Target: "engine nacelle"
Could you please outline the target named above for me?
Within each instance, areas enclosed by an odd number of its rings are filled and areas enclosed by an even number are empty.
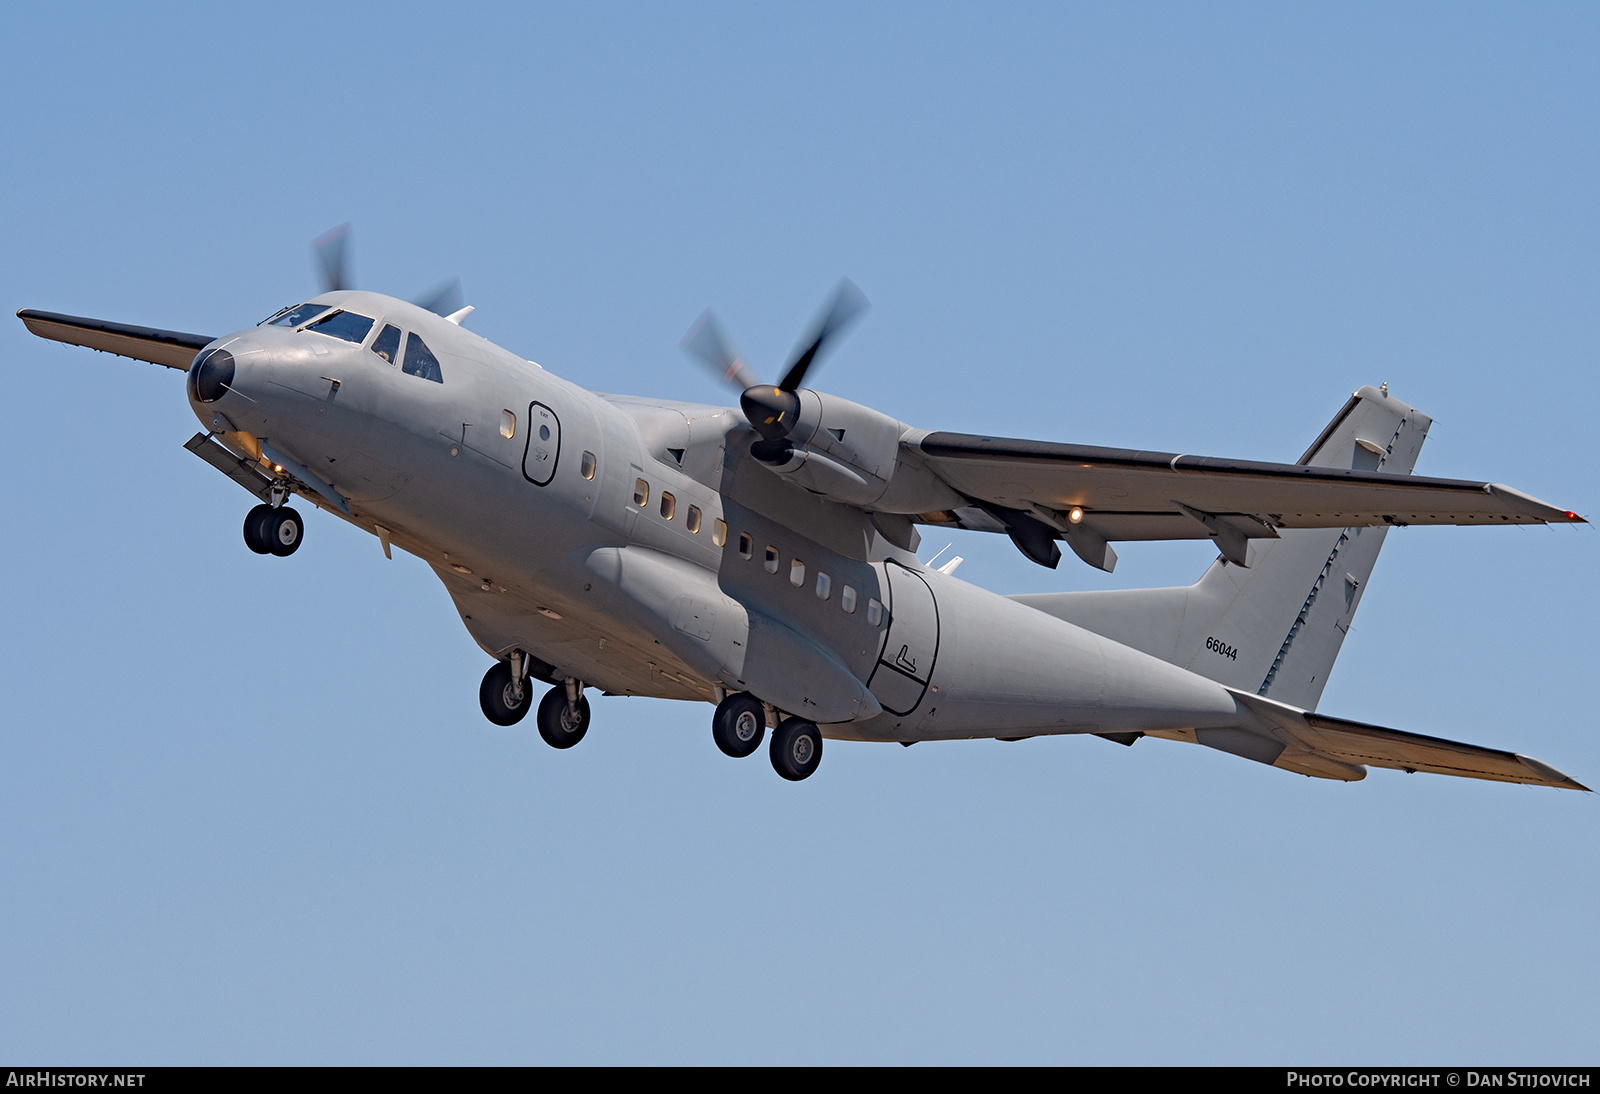
[[[751,453],[774,472],[813,492],[841,502],[878,511],[911,514],[960,506],[967,502],[917,460],[907,458],[900,440],[910,430],[903,423],[871,408],[826,393],[799,390],[799,411],[795,423],[781,439],[757,441]]]

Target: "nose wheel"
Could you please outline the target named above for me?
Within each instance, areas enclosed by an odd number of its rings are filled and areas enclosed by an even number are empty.
[[[303,538],[303,520],[293,508],[286,506],[274,507],[262,503],[250,510],[244,521],[243,534],[246,545],[254,553],[285,557],[297,551]]]

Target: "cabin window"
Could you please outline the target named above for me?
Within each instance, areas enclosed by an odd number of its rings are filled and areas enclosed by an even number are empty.
[[[585,451],[582,455],[580,463],[580,473],[582,477],[587,480],[591,480],[595,477],[596,467],[596,458],[592,452]]]
[[[792,586],[799,587],[804,584],[805,576],[805,564],[800,559],[796,558],[791,560],[789,572],[789,581]]]
[[[633,502],[636,507],[642,508],[648,504],[650,493],[649,483],[642,478],[636,478],[633,495]]]
[[[726,522],[719,518],[714,521],[713,530],[713,542],[714,546],[721,547],[727,542],[727,527]]]
[[[673,519],[675,512],[675,496],[669,492],[664,491],[661,496],[659,507],[659,511],[662,518],[669,521]]]
[[[373,319],[350,312],[338,311],[310,325],[305,329],[360,345],[364,341],[374,325]]]
[[[701,527],[702,517],[701,511],[697,506],[689,505],[686,515],[685,527],[692,534],[698,534]]]
[[[769,545],[765,548],[764,563],[764,567],[768,573],[777,574],[779,567],[779,551],[774,547]]]
[[[402,333],[398,328],[392,325],[385,325],[371,347],[371,351],[390,365],[397,364],[399,357],[399,350]]]
[[[867,610],[867,622],[874,627],[880,624],[882,617],[882,605],[876,598],[869,598]]]
[[[738,553],[741,558],[750,559],[753,554],[753,541],[751,536],[747,533],[741,533],[738,540]]]
[[[501,414],[500,433],[504,438],[510,439],[514,437],[516,429],[516,416],[510,409],[503,409]]]
[[[415,332],[409,335],[406,346],[402,371],[408,374],[417,376],[430,381],[442,384],[442,372],[439,362]]]
[[[831,578],[825,573],[819,572],[816,577],[815,582],[815,594],[820,600],[825,600],[829,599],[831,592]]]
[[[855,589],[851,586],[847,584],[842,587],[840,605],[844,612],[849,613],[854,613],[857,605],[857,594]]]

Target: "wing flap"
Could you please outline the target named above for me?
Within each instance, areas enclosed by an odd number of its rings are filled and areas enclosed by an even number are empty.
[[[43,338],[111,353],[180,370],[187,370],[196,354],[214,339],[209,336],[22,308],[16,313],[31,333]]]

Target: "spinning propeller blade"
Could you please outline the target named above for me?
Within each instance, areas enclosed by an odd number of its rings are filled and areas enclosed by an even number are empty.
[[[828,341],[869,307],[866,298],[850,280],[844,279],[839,286],[830,305],[815,326],[807,344],[796,356],[777,386],[784,391],[794,391],[802,386],[806,373],[822,352]]]
[[[351,225],[347,222],[324,233],[313,241],[313,254],[321,279],[324,293],[355,288],[351,267],[351,246],[349,241]],[[448,317],[462,310],[464,298],[459,278],[451,278],[415,298],[411,302],[438,315]]]
[[[345,223],[326,232],[313,241],[313,253],[322,276],[323,292],[329,292],[354,288],[349,268],[349,251],[348,244],[350,224]]]
[[[756,385],[759,381],[728,341],[714,314],[708,308],[694,324],[681,342],[682,348],[714,369],[722,380],[743,390]]]
[[[459,278],[453,278],[414,298],[411,303],[441,316],[448,316],[460,310],[464,304],[464,296]]]

